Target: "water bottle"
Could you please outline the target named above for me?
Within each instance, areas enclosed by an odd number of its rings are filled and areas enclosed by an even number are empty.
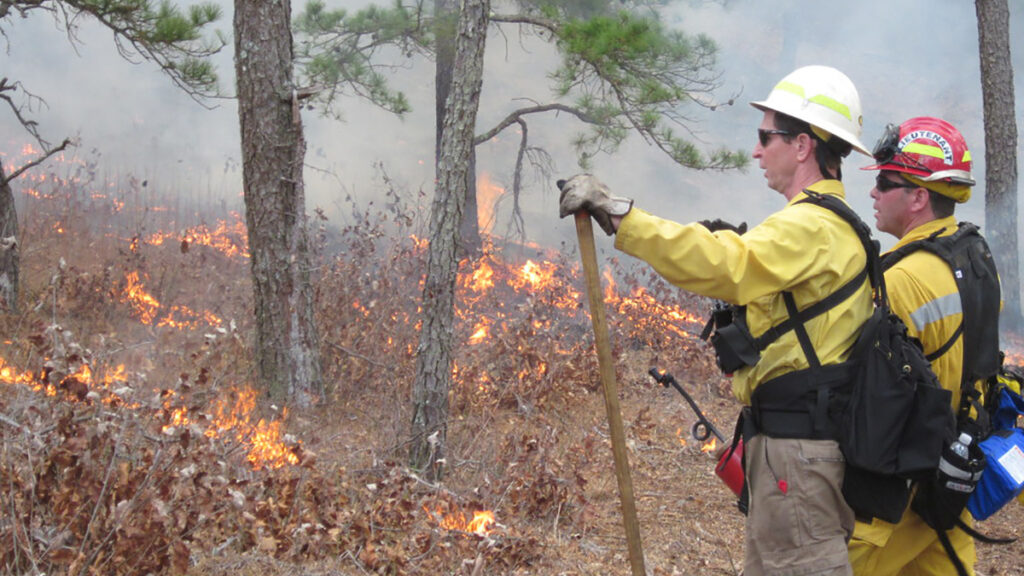
[[[969,433],[961,432],[959,438],[950,445],[950,450],[960,458],[960,462],[955,463],[949,462],[944,457],[940,463],[940,477],[945,477],[943,481],[946,488],[962,494],[970,494],[980,478],[981,470],[974,470],[976,463],[970,459],[968,446],[973,440]]]
[[[950,447],[951,451],[960,457],[965,461],[969,459],[969,451],[968,447],[973,439],[967,432],[961,432],[959,438],[955,441],[954,441]]]

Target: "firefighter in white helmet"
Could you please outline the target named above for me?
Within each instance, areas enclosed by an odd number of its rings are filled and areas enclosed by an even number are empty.
[[[862,244],[849,224],[832,211],[804,199],[826,194],[844,200],[840,163],[853,150],[869,155],[860,140],[862,122],[859,95],[849,78],[832,67],[806,66],[789,74],[773,88],[767,99],[751,104],[763,113],[753,151],[769,187],[783,196],[787,205],[745,233],[699,223],[685,225],[662,219],[634,206],[631,199],[611,195],[607,187],[590,174],[576,175],[561,185],[560,216],[586,210],[608,234],[616,233],[615,248],[649,262],[659,274],[681,288],[731,304],[732,335],[724,321],[712,337],[721,369],[732,374],[733,393],[743,405],[749,432],[745,437],[746,478],[749,497],[744,576],[795,574],[852,574],[846,547],[854,526],[854,515],[842,496],[844,461],[837,442],[830,436],[823,408],[832,396],[810,377],[812,365],[829,366],[846,360],[861,327],[872,311],[870,285],[864,274],[866,258]],[[850,295],[822,314],[809,318],[761,348],[744,348],[744,341],[754,341],[790,318],[787,300],[802,311],[849,284]],[[801,385],[806,393],[783,399],[778,392],[782,380]],[[806,352],[798,339],[808,340]]]
[[[997,274],[975,274],[973,270],[956,278],[948,265],[935,253],[915,247],[952,236],[968,223],[959,224],[954,215],[955,205],[969,200],[973,184],[971,155],[962,134],[948,122],[934,117],[914,117],[898,125],[889,125],[874,150],[875,163],[862,169],[878,171],[875,187],[871,191],[877,229],[900,239],[883,257],[884,275],[892,310],[903,319],[910,335],[919,339],[942,386],[952,392],[953,411],[959,412],[962,380],[970,387],[974,384],[972,374],[990,374],[998,365],[998,314],[1001,303]],[[937,530],[928,525],[944,512],[920,497],[921,489],[896,525],[877,518],[858,520],[848,551],[855,573],[867,576],[956,574],[954,561],[960,561],[960,573],[973,574],[976,556],[973,538],[959,528]],[[968,485],[961,482],[955,487],[963,498],[942,498],[946,506],[966,503]],[[982,302],[980,306],[962,306],[960,295],[961,282],[966,292],[975,294],[967,300]],[[953,509],[946,512],[970,525],[970,513]],[[940,540],[946,537],[952,556]]]

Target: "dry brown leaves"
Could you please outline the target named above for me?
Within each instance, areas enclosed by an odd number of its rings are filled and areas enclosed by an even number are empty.
[[[227,434],[208,436],[214,403],[251,374],[248,263],[196,243],[147,244],[142,230],[111,230],[133,206],[90,204],[67,178],[27,208],[33,219],[24,227],[26,313],[0,318],[2,358],[52,385],[53,395],[13,385],[0,394],[0,572],[11,574],[363,575],[629,574],[629,565],[591,329],[573,254],[497,250],[462,265],[445,483],[432,486],[403,467],[424,256],[422,216],[389,189],[383,209],[353,210],[351,221],[335,233],[322,228],[318,238],[317,306],[329,400],[321,407],[288,416],[285,424],[298,465],[254,470],[246,458],[246,441]],[[615,288],[607,303],[634,489],[648,567],[654,575],[736,574],[742,557],[743,523],[730,494],[713,475],[711,460],[688,434],[695,418],[678,395],[655,384],[646,373],[653,366],[671,371],[723,431],[730,432],[737,408],[704,345],[694,337],[701,324],[675,316],[680,309],[702,316],[710,303],[687,296],[644,271],[610,262]],[[142,325],[135,310],[116,297],[133,269],[166,307],[179,303],[225,318],[223,325],[183,331]],[[980,572],[990,576],[1015,573],[1020,546],[981,549]],[[497,522],[486,536],[454,527],[480,509],[493,511]],[[996,534],[1020,534],[1020,513],[1018,507],[988,523]],[[95,380],[125,365],[117,383],[97,387],[79,372],[88,364]],[[491,268],[487,290],[474,289],[473,271]],[[145,222],[149,228],[181,228],[180,222]],[[260,406],[262,416],[281,416],[281,407]],[[57,220],[76,242],[54,233]],[[75,202],[53,203],[60,194],[72,195]],[[482,327],[488,337],[473,340]]]

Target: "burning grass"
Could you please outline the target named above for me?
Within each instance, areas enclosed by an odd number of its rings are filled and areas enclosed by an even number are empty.
[[[339,227],[319,218],[315,244],[317,312],[328,400],[303,413],[268,404],[252,389],[250,288],[243,231],[236,211],[203,218],[161,208],[150,187],[130,178],[116,186],[99,182],[95,165],[71,161],[67,174],[49,173],[21,184],[23,313],[1,316],[0,393],[0,571],[9,574],[467,574],[626,574],[628,566],[593,344],[574,254],[489,246],[484,255],[461,264],[446,482],[429,485],[404,467],[424,252],[422,210],[392,189],[382,190],[382,208],[360,207]],[[726,432],[736,409],[697,334],[706,303],[613,260],[605,273],[606,301],[648,567],[656,574],[733,574],[742,555],[742,521],[698,442],[679,442],[695,419],[677,397],[653,383],[646,373],[653,365],[671,370]]]

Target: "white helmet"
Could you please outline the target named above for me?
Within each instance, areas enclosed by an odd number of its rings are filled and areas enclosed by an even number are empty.
[[[825,66],[812,65],[799,68],[786,76],[773,88],[767,99],[750,104],[761,111],[770,110],[782,113],[803,121],[848,143],[859,152],[870,157],[871,153],[860,141],[863,121],[859,96],[851,80],[837,69]]]

